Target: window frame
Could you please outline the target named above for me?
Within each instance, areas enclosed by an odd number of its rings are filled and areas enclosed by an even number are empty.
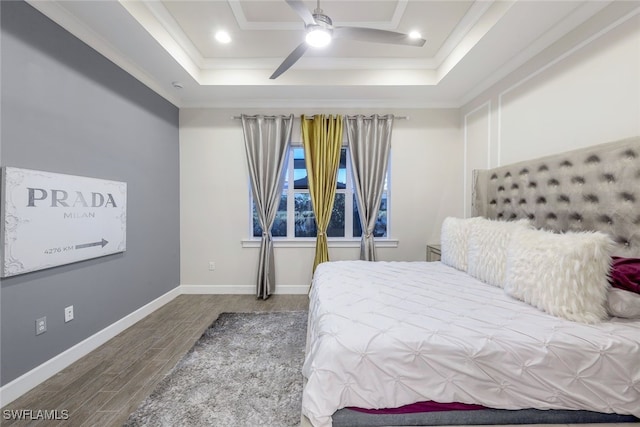
[[[273,236],[272,240],[275,247],[315,247],[316,237],[295,237],[295,193],[309,194],[309,189],[296,189],[294,183],[294,160],[293,150],[303,148],[301,141],[290,144],[286,169],[288,185],[287,192],[287,236]],[[336,189],[336,194],[345,193],[345,237],[327,237],[329,247],[360,247],[361,237],[353,237],[354,194],[353,180],[349,146],[344,143],[340,149],[346,149],[346,184],[344,189]],[[375,237],[377,247],[398,247],[398,240],[390,238],[391,231],[390,222],[391,215],[390,211],[391,201],[391,175],[390,170],[391,158],[390,154],[387,167],[387,184],[386,188],[387,210],[387,222],[386,237]],[[249,222],[248,226],[250,239],[242,239],[242,247],[259,247],[261,238],[253,235],[253,194],[249,182]]]

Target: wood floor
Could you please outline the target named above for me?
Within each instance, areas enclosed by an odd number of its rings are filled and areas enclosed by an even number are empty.
[[[181,295],[73,364],[2,409],[7,410],[67,410],[69,417],[66,421],[9,421],[2,419],[2,426],[60,425],[65,427],[80,426],[120,426],[163,377],[192,346],[205,330],[223,312],[291,311],[308,309],[308,297],[304,295],[275,295],[266,300],[258,300],[254,295]]]

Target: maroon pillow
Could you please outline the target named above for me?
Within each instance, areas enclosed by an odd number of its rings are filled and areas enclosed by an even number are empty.
[[[609,282],[614,287],[628,291],[640,294],[640,258],[627,258],[612,256],[612,263],[609,275]]]

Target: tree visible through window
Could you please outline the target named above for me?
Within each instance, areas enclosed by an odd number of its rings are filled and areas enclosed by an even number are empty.
[[[271,230],[273,237],[298,238],[309,238],[316,237],[317,230],[308,185],[308,180],[304,157],[303,147],[295,146],[291,148],[284,186],[275,220]],[[348,148],[342,148],[338,173],[335,199],[331,218],[327,231],[327,236],[331,238],[341,238],[362,237],[362,228],[357,209],[357,204],[351,177],[351,169],[348,159]],[[374,237],[387,237],[388,190],[386,179],[385,186],[378,216],[374,230]],[[254,237],[259,237],[263,234],[258,220],[257,213],[252,201],[253,211],[252,228]]]

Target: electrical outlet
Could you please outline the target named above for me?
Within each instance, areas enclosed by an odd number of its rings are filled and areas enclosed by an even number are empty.
[[[64,311],[65,317],[65,323],[66,323],[74,319],[74,316],[73,305],[66,307]]]
[[[209,263],[209,271],[214,271],[216,267],[215,262],[211,261]]]
[[[47,329],[46,316],[41,318],[36,319],[36,335],[39,335],[47,331]]]

